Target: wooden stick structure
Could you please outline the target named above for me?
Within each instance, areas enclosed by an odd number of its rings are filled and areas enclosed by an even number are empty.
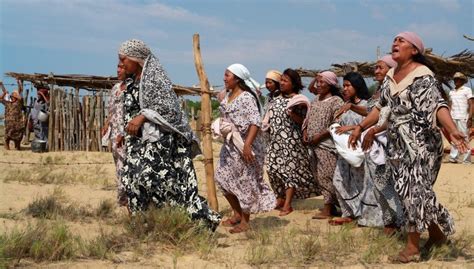
[[[212,146],[211,121],[211,94],[209,81],[204,69],[201,56],[199,34],[193,34],[193,48],[196,71],[200,81],[201,95],[202,129],[202,134],[204,159],[208,199],[211,208],[216,211],[218,210],[218,204],[214,179],[213,149]]]

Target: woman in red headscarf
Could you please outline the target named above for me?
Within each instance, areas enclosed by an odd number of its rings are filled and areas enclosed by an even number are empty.
[[[402,203],[404,216],[404,226],[408,232],[408,239],[405,247],[395,259],[400,262],[410,262],[419,259],[420,248],[419,243],[421,233],[428,230],[429,234],[429,239],[425,246],[428,250],[433,246],[446,242],[447,236],[454,233],[454,224],[453,219],[447,210],[438,201],[433,189],[441,164],[443,150],[441,134],[437,123],[446,128],[452,141],[463,150],[467,149],[463,136],[457,129],[449,113],[448,106],[441,93],[442,89],[424,56],[424,46],[420,37],[412,32],[402,32],[395,37],[392,46],[392,58],[399,64],[387,73],[387,78],[383,81],[380,100],[372,111],[354,130],[349,139],[349,144],[354,148],[362,131],[373,125],[378,121],[380,108],[385,107],[390,107],[390,116],[388,121],[386,159],[388,172]]]

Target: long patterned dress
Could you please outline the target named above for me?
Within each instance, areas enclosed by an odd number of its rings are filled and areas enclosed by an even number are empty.
[[[413,71],[398,85],[393,78],[393,69],[389,71],[383,83],[381,97],[378,107],[390,106],[391,112],[387,133],[388,140],[386,152],[388,172],[395,183],[395,188],[401,200],[405,219],[404,224],[408,232],[416,232],[420,233],[426,231],[432,223],[439,224],[445,236],[455,233],[453,219],[449,213],[438,201],[433,189],[441,164],[443,150],[441,133],[436,124],[436,113],[438,108],[448,105],[441,95],[439,83],[434,77],[433,73],[425,66],[420,66]]]
[[[6,101],[2,99],[0,101],[5,107],[5,133],[4,135],[5,141],[10,140],[17,141],[21,141],[24,133],[25,128],[25,124],[24,122],[22,108],[23,110],[23,100],[18,100],[14,102]]]
[[[198,195],[197,180],[191,156],[191,142],[178,133],[163,131],[157,142],[143,141],[140,136],[125,135],[125,149],[126,151],[122,179],[128,198],[128,204],[132,213],[145,210],[152,204],[158,207],[168,204],[172,206],[182,206],[190,214],[192,219],[203,220],[212,229],[216,228],[221,219],[220,215],[209,208],[206,200]],[[140,113],[141,109],[139,102],[140,98],[139,83],[128,78],[127,88],[124,94],[124,122],[127,123]]]
[[[267,157],[266,161],[267,171],[271,185],[278,198],[284,198],[286,189],[293,187],[295,188],[295,198],[307,198],[313,195],[318,195],[319,191],[310,169],[307,147],[302,144],[302,132],[301,127],[294,122],[287,113],[287,105],[290,99],[282,96],[278,96],[272,100],[270,124],[270,140],[267,146]],[[293,112],[306,116],[306,111],[295,111]]]
[[[116,179],[118,192],[117,195],[117,200],[120,205],[126,204],[126,197],[125,189],[122,182],[122,174],[123,164],[125,156],[124,146],[118,147],[116,140],[117,136],[121,135],[125,136],[124,128],[123,107],[124,106],[123,93],[121,89],[121,83],[117,83],[112,89],[110,95],[108,107],[109,113],[109,124],[110,132],[109,139],[111,139],[112,145],[112,153],[116,168]]]
[[[332,138],[328,138],[325,143],[321,143],[315,146],[311,146],[310,149],[313,153],[311,156],[311,165],[314,177],[323,196],[326,204],[337,204],[337,199],[335,189],[332,181],[336,165],[337,157],[336,151],[331,139]],[[308,120],[307,135],[310,138],[319,133],[328,130],[329,126],[334,122],[336,113],[344,103],[340,97],[336,96],[332,96],[321,101],[318,94],[311,103],[311,109],[308,115]]]
[[[356,167],[351,166],[345,159],[339,156],[337,161],[336,168],[334,173],[333,182],[341,209],[343,217],[357,218],[358,225],[369,226],[383,226],[382,215],[382,211],[375,198],[373,183],[371,177],[366,176],[364,166]],[[356,125],[363,121],[364,117],[351,110],[349,110],[342,115],[339,121],[341,126]],[[367,100],[361,100],[358,105],[361,106],[366,106]]]
[[[224,195],[229,194],[235,195],[238,199],[243,212],[248,213],[256,213],[270,211],[275,208],[276,202],[275,196],[263,177],[263,167],[265,154],[263,140],[259,131],[252,145],[252,150],[255,155],[255,161],[249,164],[245,162],[240,152],[237,148],[231,141],[225,140],[220,152],[220,156],[215,175],[217,185]],[[261,123],[260,115],[255,98],[249,92],[243,92],[235,99],[229,103],[227,97],[221,102],[220,109],[221,117],[228,119],[234,124],[244,141],[250,126],[253,125],[260,127]]]
[[[401,227],[403,220],[403,212],[401,203],[397,192],[395,191],[394,182],[390,176],[386,168],[386,164],[376,164],[371,158],[369,153],[366,153],[364,162],[366,175],[364,176],[371,178],[374,187],[374,192],[375,198],[382,211],[382,218],[384,226],[393,225],[397,227]],[[381,97],[374,98],[374,97],[380,89],[367,101],[367,109],[369,113],[375,106]],[[381,109],[379,121],[376,125],[380,126],[383,124],[380,120],[386,117],[382,114],[389,112],[388,110],[382,111]],[[385,109],[389,109],[387,106]]]

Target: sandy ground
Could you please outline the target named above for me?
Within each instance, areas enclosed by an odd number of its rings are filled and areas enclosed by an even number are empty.
[[[27,207],[35,198],[49,194],[59,185],[69,200],[81,205],[87,205],[95,207],[104,199],[115,199],[114,178],[114,170],[111,153],[66,152],[62,153],[32,153],[26,149],[22,151],[4,151],[3,146],[0,150],[0,162],[19,162],[23,161],[38,162],[50,156],[61,163],[90,162],[109,163],[100,165],[58,165],[55,169],[59,171],[86,176],[89,180],[80,180],[79,182],[62,184],[45,184],[22,182],[15,180],[16,175],[20,175],[23,168],[31,167],[31,165],[1,163],[0,176],[0,214],[13,213],[19,212]],[[168,268],[251,268],[245,262],[243,257],[250,246],[243,235],[230,235],[225,227],[219,227],[217,231],[221,236],[219,242],[221,246],[216,250],[212,259],[208,260],[200,259],[198,255],[190,254],[174,258],[172,253],[160,251],[150,257],[140,257],[135,254],[126,252],[122,254],[122,261],[117,263],[107,260],[80,260],[55,263],[47,263],[35,264],[27,261],[24,265],[51,268],[153,268],[161,267]],[[470,165],[443,163],[435,188],[439,199],[449,210],[455,219],[457,232],[463,231],[474,232],[474,165]],[[278,217],[278,211],[252,216],[252,221],[256,223],[264,221],[276,223],[286,228],[303,227],[308,224],[323,229],[329,229],[327,222],[310,220],[316,209],[322,205],[321,196],[303,201],[296,201],[294,213],[282,218]],[[85,238],[93,238],[105,224],[99,221],[85,222],[67,222],[73,232]],[[463,259],[451,262],[444,262],[432,261],[410,265],[411,268],[474,268],[474,263],[467,263]],[[21,227],[33,220],[26,216],[18,220],[14,220],[7,218],[0,218],[0,234],[16,227]],[[195,165],[200,183],[200,193],[206,197],[205,176],[203,162],[195,160]],[[219,193],[219,209],[224,212],[229,212],[229,206]],[[366,268],[364,264],[356,263],[345,267],[350,268]],[[215,160],[217,159],[220,145],[215,142],[214,146]],[[374,266],[393,268],[397,265],[383,264]],[[335,267],[329,264],[321,267]]]

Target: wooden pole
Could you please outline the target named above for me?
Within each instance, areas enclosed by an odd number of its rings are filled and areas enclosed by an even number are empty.
[[[218,210],[218,204],[214,179],[213,152],[212,145],[211,122],[211,99],[209,82],[203,66],[200,49],[199,34],[193,34],[193,48],[195,65],[198,77],[199,77],[201,89],[201,107],[203,138],[203,147],[205,170],[207,187],[208,201],[212,209],[216,211]]]

